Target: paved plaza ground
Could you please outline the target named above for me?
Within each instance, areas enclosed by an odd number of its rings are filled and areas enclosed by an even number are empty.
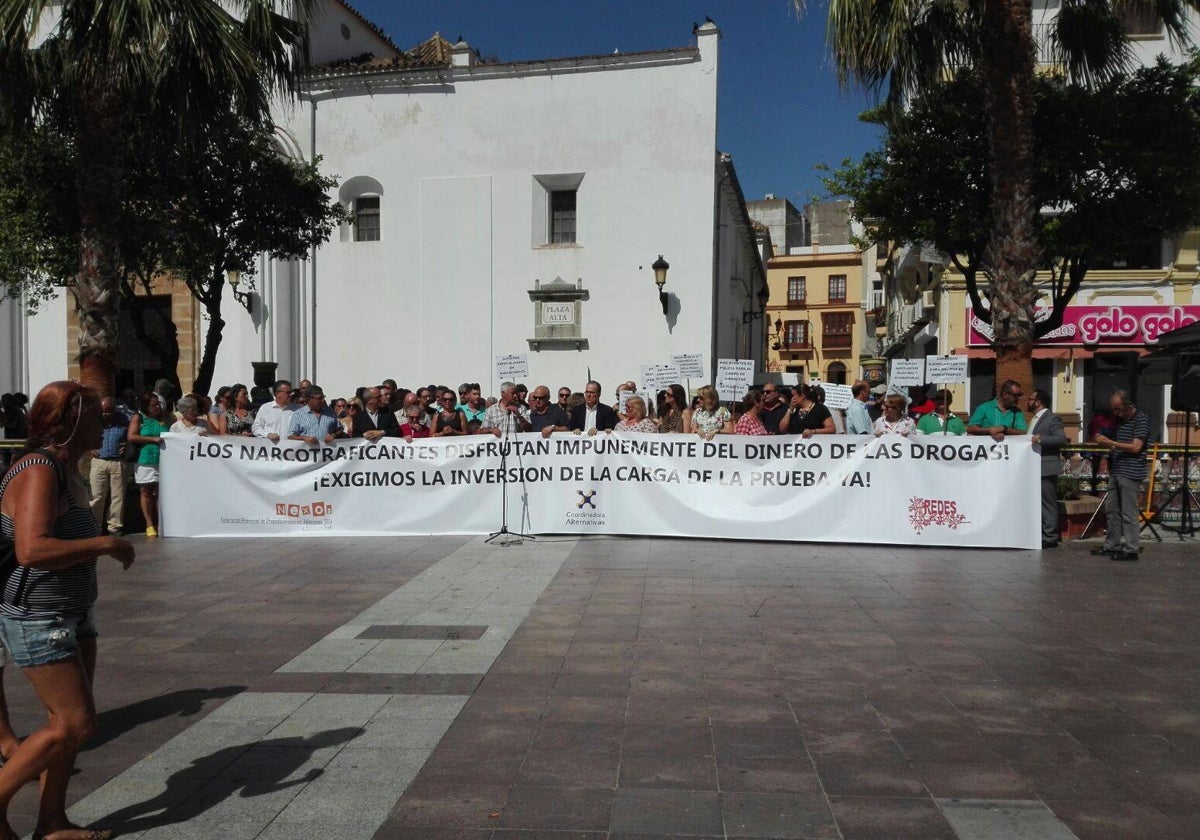
[[[138,539],[139,559],[128,573],[109,561],[101,570],[98,736],[80,757],[72,786],[72,817],[145,840],[331,838],[338,840],[624,840],[675,837],[845,838],[849,840],[1180,840],[1200,835],[1200,547],[1167,536],[1132,564],[1091,557],[1092,541],[1045,552],[615,538],[550,539],[499,549],[468,538],[222,540]],[[6,685],[17,731],[36,728],[41,710],[20,673],[8,668]],[[15,799],[11,817],[18,831],[31,830],[36,791],[30,786]]]

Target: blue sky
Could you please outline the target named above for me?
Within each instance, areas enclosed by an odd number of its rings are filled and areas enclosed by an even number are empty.
[[[789,0],[387,0],[349,0],[352,5],[391,36],[400,48],[408,48],[438,31],[451,40],[461,35],[484,55],[510,61],[674,47],[693,44],[692,25],[710,15],[722,31],[719,86],[719,149],[732,153],[745,196],[749,201],[770,192],[799,205],[822,192],[816,164],[837,165],[844,157],[856,157],[879,144],[877,130],[858,121],[856,116],[875,100],[859,89],[840,90],[825,42],[826,3],[811,2],[803,18],[796,15]]]

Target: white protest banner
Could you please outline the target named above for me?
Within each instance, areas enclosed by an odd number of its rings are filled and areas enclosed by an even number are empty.
[[[833,383],[820,383],[825,393],[825,406],[830,409],[845,410],[849,408],[852,400],[851,386]]]
[[[925,361],[925,378],[927,383],[942,384],[964,383],[968,381],[968,357],[964,355],[928,355]]]
[[[556,434],[547,440],[534,432],[500,440],[490,436],[424,439],[341,440],[324,447],[255,438],[164,435],[160,474],[161,531],[165,536],[242,536],[486,534],[498,527],[505,493],[511,517],[532,533],[659,535],[740,539],[1037,548],[1040,538],[1039,456],[1024,435],[997,442],[987,438],[821,436],[817,438],[724,436],[708,442],[691,435]],[[866,529],[854,511],[870,513],[871,527]],[[195,493],[197,487],[220,487],[220,493]]]
[[[517,383],[529,377],[528,360],[528,354],[512,354],[495,356],[495,373],[497,382],[512,381]]]
[[[673,384],[682,384],[683,378],[680,374],[678,365],[641,365],[642,388],[655,394]]]
[[[740,401],[751,387],[754,377],[754,360],[726,359],[719,359],[717,363],[717,372],[715,385],[720,401]]]
[[[670,357],[670,363],[678,368],[680,376],[684,378],[706,378],[705,371],[703,365],[703,354],[695,353],[697,354],[672,354]]]
[[[924,359],[892,359],[890,364],[889,381],[889,386],[904,386],[923,385],[926,381],[924,375]]]

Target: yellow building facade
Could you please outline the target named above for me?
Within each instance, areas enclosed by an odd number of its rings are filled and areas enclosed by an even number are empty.
[[[801,382],[817,379],[827,382],[848,384],[861,377],[860,362],[864,347],[864,295],[867,287],[863,253],[852,245],[814,246],[793,249],[791,254],[774,256],[766,263],[769,294],[766,310],[768,341],[765,357],[766,373],[795,373]]]

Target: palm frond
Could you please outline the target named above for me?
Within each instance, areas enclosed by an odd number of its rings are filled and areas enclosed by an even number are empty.
[[[1091,86],[1127,71],[1131,60],[1131,50],[1121,19],[1116,12],[1116,5],[1108,0],[1064,0],[1054,23],[1047,46],[1052,60],[1062,64],[1067,69],[1069,79]]]

